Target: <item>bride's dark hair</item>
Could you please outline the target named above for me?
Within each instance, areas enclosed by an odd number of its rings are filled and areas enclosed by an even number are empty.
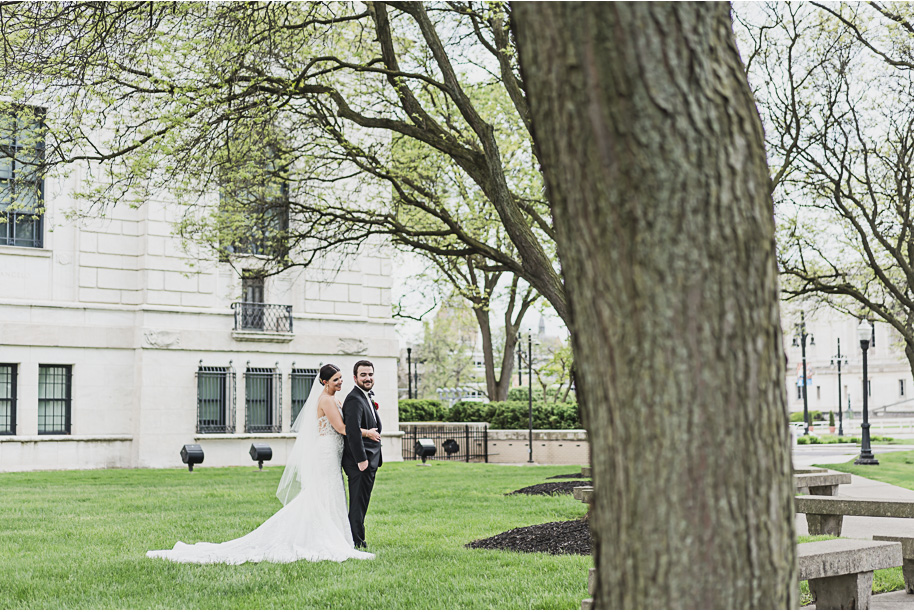
[[[340,368],[332,364],[325,364],[320,368],[319,375],[319,379],[322,384],[325,384],[333,376],[340,371]]]

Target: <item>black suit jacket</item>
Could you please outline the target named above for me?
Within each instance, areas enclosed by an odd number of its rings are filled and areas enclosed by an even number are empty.
[[[382,432],[382,425],[377,411],[370,404],[364,392],[357,385],[349,393],[343,403],[343,418],[346,429],[346,439],[343,452],[342,463],[344,467],[348,466],[357,468],[357,463],[368,460],[370,468],[376,469],[382,465],[381,443],[361,436],[361,429],[369,429],[377,427],[378,433]]]

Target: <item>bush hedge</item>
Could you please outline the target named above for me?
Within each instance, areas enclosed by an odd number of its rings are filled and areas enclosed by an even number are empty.
[[[527,401],[511,401],[486,403],[465,401],[455,403],[450,409],[439,400],[399,400],[399,421],[404,422],[438,421],[451,422],[488,422],[492,429],[526,429],[529,424],[529,405]],[[533,428],[538,429],[583,429],[576,403],[545,403],[541,401],[533,401]]]
[[[428,399],[411,399],[409,400],[399,400],[398,404],[399,412],[399,420],[405,422],[440,421],[448,421],[448,407],[438,400]]]
[[[790,415],[790,422],[803,422],[803,411],[793,412]],[[821,411],[809,411],[811,421],[819,421],[824,420],[823,415]]]

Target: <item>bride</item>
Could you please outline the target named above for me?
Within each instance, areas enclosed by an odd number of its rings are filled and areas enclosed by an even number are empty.
[[[345,431],[340,404],[335,396],[342,386],[342,375],[338,367],[328,363],[321,368],[317,380],[324,386],[314,385],[291,430],[298,433],[276,494],[284,506],[255,530],[239,538],[222,543],[199,543],[191,545],[179,542],[170,550],[148,551],[146,556],[187,563],[215,563],[238,564],[263,561],[286,563],[300,560],[341,562],[348,559],[373,559],[375,555],[354,549],[347,511],[341,468],[341,458]],[[362,430],[362,436],[372,437],[378,434],[372,430]]]

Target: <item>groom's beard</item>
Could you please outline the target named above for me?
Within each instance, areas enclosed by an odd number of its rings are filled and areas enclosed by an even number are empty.
[[[369,385],[367,387],[363,384],[357,382],[356,385],[365,392],[366,392],[370,391],[373,386],[373,382]]]

